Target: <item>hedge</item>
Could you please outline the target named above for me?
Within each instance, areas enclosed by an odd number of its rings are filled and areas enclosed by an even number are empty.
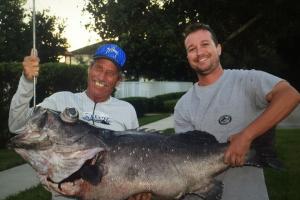
[[[59,63],[47,63],[41,65],[40,74],[37,80],[36,95],[37,93],[36,104],[40,102],[46,97],[57,91],[63,91],[65,90],[75,92],[84,90],[86,87],[87,70],[87,66],[75,65],[70,65]],[[4,148],[8,139],[11,135],[8,130],[8,115],[10,103],[13,95],[16,91],[17,87],[22,71],[21,63],[0,63],[0,91],[1,95],[0,102],[0,148]]]
[[[130,103],[134,106],[137,113],[137,116],[140,117],[144,116],[145,113],[153,113],[158,112],[156,113],[166,112],[173,113],[175,105],[178,100],[184,93],[185,92],[179,92],[175,93],[170,93],[156,96],[151,98],[141,97],[133,97],[123,98],[121,99]]]

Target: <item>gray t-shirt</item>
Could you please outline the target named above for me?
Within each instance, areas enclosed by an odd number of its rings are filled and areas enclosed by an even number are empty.
[[[200,130],[208,132],[214,135],[219,142],[226,142],[229,136],[239,132],[252,122],[258,116],[262,113],[267,106],[266,96],[281,79],[268,73],[255,70],[224,70],[223,76],[213,84],[205,86],[200,86],[196,83],[176,104],[174,114],[174,125],[176,133],[194,130]],[[264,200],[268,199],[267,191],[264,182],[264,178],[262,169],[251,167],[244,167],[240,168],[232,168],[220,176],[224,183],[224,191],[222,199],[239,200]]]

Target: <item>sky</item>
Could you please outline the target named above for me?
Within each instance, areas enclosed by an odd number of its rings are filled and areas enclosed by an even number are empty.
[[[88,19],[89,16],[86,13],[84,17],[82,13],[82,9],[84,6],[84,0],[35,0],[35,11],[41,11],[47,9],[49,10],[49,15],[54,15],[60,18],[65,20],[65,28],[64,35],[67,39],[70,46],[69,51],[75,50],[88,45],[93,44],[100,41],[100,37],[96,33],[92,33],[86,30],[84,26],[89,20]],[[33,0],[27,0],[27,2],[24,7],[30,11],[34,10],[33,9]]]

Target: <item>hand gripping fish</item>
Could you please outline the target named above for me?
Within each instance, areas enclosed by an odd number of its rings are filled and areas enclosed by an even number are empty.
[[[36,107],[33,114],[26,125],[25,131],[10,140],[10,146],[26,160],[36,171],[44,187],[50,191],[55,191],[63,195],[88,200],[121,200],[138,193],[145,192],[150,192],[159,199],[179,199],[188,194],[193,194],[207,200],[220,199],[222,195],[222,182],[213,178],[230,167],[223,162],[224,153],[229,143],[219,143],[214,136],[205,132],[195,131],[180,134],[164,135],[157,133],[151,133],[140,130],[115,131],[94,127],[83,121],[77,119],[76,109],[68,108],[61,113],[40,107]],[[270,146],[258,141],[255,150],[251,150],[246,165],[261,167],[268,166],[280,169],[281,165]]]

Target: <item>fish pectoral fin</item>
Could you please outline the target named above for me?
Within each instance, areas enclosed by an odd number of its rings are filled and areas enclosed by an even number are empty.
[[[208,200],[221,200],[223,191],[223,184],[222,182],[217,180],[213,180],[213,181],[209,183],[210,184],[204,187],[203,187],[197,191],[193,192],[194,195],[197,195],[203,199]]]
[[[103,174],[99,167],[100,166],[94,165],[84,165],[81,170],[81,178],[86,181],[93,185],[96,185],[101,182],[101,181]]]

